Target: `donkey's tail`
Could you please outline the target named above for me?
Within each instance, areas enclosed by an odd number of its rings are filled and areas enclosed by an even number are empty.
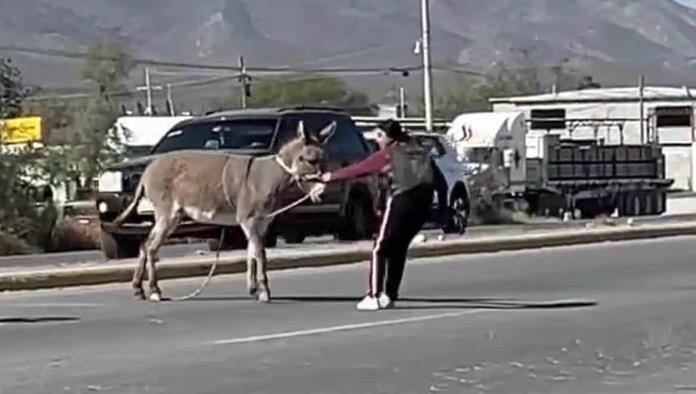
[[[118,227],[120,227],[127,217],[131,215],[131,214],[138,204],[142,197],[144,193],[144,185],[141,179],[137,187],[135,195],[133,199],[126,209],[112,222]]]

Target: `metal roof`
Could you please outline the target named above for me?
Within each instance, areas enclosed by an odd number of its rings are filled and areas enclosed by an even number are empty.
[[[534,95],[493,98],[489,99],[490,103],[495,104],[507,103],[514,104],[526,104],[592,102],[637,102],[640,98],[639,87],[621,87],[619,88],[610,88],[590,89]],[[696,89],[691,88],[685,87],[645,87],[643,97],[645,101],[696,101]]]

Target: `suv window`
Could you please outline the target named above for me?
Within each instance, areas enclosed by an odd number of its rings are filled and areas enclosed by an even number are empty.
[[[153,150],[154,154],[186,149],[199,149],[214,148],[227,149],[262,150],[269,149],[273,140],[276,131],[277,119],[271,118],[267,119],[243,119],[189,124],[169,131]]]
[[[350,162],[358,161],[366,157],[369,153],[368,148],[350,119],[346,117],[341,117],[338,121],[336,132],[327,145],[326,150],[329,155],[334,155]]]
[[[299,119],[303,119],[305,128],[312,133],[317,133],[332,122],[337,120],[337,128],[335,133],[327,143],[325,147],[325,151],[328,159],[332,161],[349,162],[359,161],[369,154],[368,148],[349,118],[345,116],[316,113],[309,113],[289,116],[284,118],[282,122],[274,149],[278,149],[282,144],[295,137],[297,126]]]
[[[221,149],[269,149],[273,140],[276,131],[277,119],[254,119],[252,120],[246,120],[227,122],[218,125],[213,128],[213,131],[219,133],[221,142]]]

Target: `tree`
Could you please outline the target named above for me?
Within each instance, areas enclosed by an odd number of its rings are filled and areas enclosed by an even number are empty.
[[[601,88],[601,84],[595,81],[591,75],[584,75],[578,85],[578,90],[591,89],[596,89]]]
[[[120,141],[115,133],[114,125],[119,115],[119,106],[108,94],[122,89],[134,65],[131,55],[126,47],[116,42],[110,42],[92,47],[82,67],[83,77],[94,85],[95,90],[91,97],[72,111],[72,123],[65,139],[60,141],[68,149],[61,154],[66,160],[64,178],[69,177],[85,192],[91,192],[92,182],[104,167],[120,159]],[[53,158],[50,162],[54,163],[61,158]]]
[[[538,94],[551,91],[554,85],[558,91],[569,89],[574,89],[581,85],[580,79],[575,71],[566,67],[563,63],[549,68],[539,67],[528,67],[517,69],[509,68],[503,64],[498,65],[490,74],[483,78],[462,78],[452,85],[457,87],[448,94],[437,98],[435,115],[442,117],[451,118],[464,112],[485,111],[490,110],[489,99],[496,97],[502,97]]]
[[[254,107],[266,107],[300,105],[322,105],[340,107],[349,110],[358,110],[366,108],[369,104],[369,98],[363,93],[347,87],[343,79],[323,76],[298,79],[290,78],[281,78],[264,81],[252,87],[252,95],[249,100],[249,106]]]
[[[89,51],[86,59],[82,67],[82,75],[85,80],[92,82],[98,86],[102,92],[112,92],[120,90],[124,87],[123,82],[127,79],[135,64],[129,50],[124,44],[115,41],[94,45]]]
[[[21,113],[21,105],[25,92],[22,83],[21,73],[18,68],[13,65],[11,59],[0,58],[0,119],[15,117]]]
[[[59,98],[43,98],[39,100],[31,100],[32,96],[30,94],[22,105],[23,114],[33,116],[39,116],[42,120],[42,139],[45,145],[53,145],[59,142],[67,140],[69,136],[70,128],[73,122],[75,107],[70,101]]]
[[[3,141],[3,123],[0,121],[0,202],[0,254],[15,253],[25,251],[27,247],[27,240],[40,238],[42,227],[39,214],[35,206],[37,200],[36,191],[31,185],[38,175],[31,165],[37,158],[37,153],[31,146],[17,147],[9,147]],[[20,70],[15,67],[9,59],[0,59],[0,119],[15,117],[21,114],[21,105],[24,94]]]
[[[75,111],[73,127],[75,131],[72,141],[70,141],[69,164],[74,170],[70,172],[74,176],[79,174],[79,178],[74,179],[80,189],[88,192],[92,185],[91,183],[99,174],[104,167],[120,159],[120,142],[115,132],[114,126],[119,114],[117,106],[101,95],[97,95]]]

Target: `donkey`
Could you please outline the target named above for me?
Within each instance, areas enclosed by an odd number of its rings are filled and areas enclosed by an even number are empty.
[[[143,173],[132,202],[114,222],[118,226],[131,214],[144,195],[150,200],[154,209],[154,224],[148,237],[142,244],[132,283],[136,297],[146,299],[142,286],[146,264],[150,301],[160,301],[162,293],[158,285],[155,263],[159,260],[158,251],[184,215],[197,222],[228,226],[240,225],[248,241],[247,256],[247,290],[261,302],[270,302],[270,290],[266,272],[267,260],[264,242],[266,233],[273,219],[268,216],[280,207],[283,194],[293,187],[299,187],[316,179],[324,168],[324,145],[337,129],[335,121],[320,131],[318,136],[311,135],[305,130],[303,122],[299,122],[296,137],[284,144],[276,154],[260,157],[200,151],[180,151],[162,155],[149,164]],[[311,193],[315,203],[323,189],[323,184],[315,183]]]

